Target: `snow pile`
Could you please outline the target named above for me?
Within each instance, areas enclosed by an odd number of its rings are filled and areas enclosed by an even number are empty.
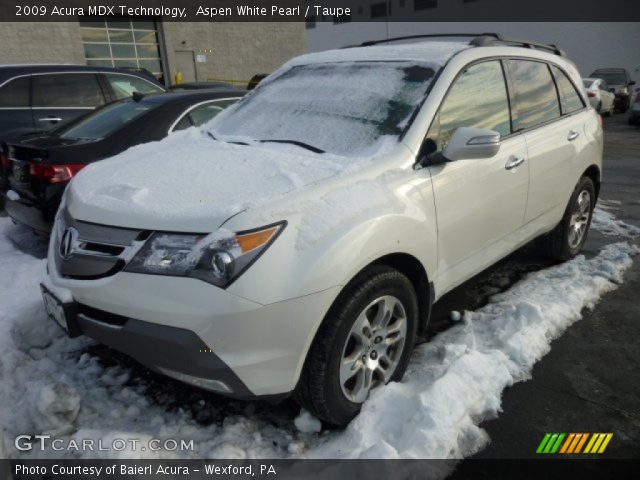
[[[489,304],[476,311],[463,312],[461,321],[415,351],[404,380],[373,392],[360,415],[344,431],[319,431],[320,423],[304,411],[299,416],[271,407],[222,401],[187,385],[181,391],[167,390],[170,380],[154,385],[130,367],[117,361],[107,365],[90,353],[93,343],[87,339],[68,339],[44,314],[37,284],[44,274],[44,261],[25,252],[43,253],[44,244],[0,217],[0,432],[0,443],[9,457],[58,457],[65,456],[140,458],[268,458],[291,457],[383,458],[460,458],[479,450],[488,440],[486,433],[476,425],[499,412],[503,388],[529,377],[533,364],[549,351],[551,341],[581,317],[581,309],[593,306],[602,295],[619,285],[638,248],[627,243],[608,244],[595,258],[578,257],[572,261],[527,275],[510,289],[493,297]],[[65,441],[91,439],[109,444],[116,438],[137,439],[143,446],[152,438],[194,441],[195,450],[181,451],[127,449],[121,452],[17,451],[13,448],[15,435],[49,433]],[[197,421],[214,410],[223,410],[219,423]]]
[[[604,234],[608,236],[616,236],[631,239],[640,237],[640,228],[626,223],[616,218],[612,211],[620,210],[621,206],[620,202],[600,199],[594,211],[592,221],[592,227]]]

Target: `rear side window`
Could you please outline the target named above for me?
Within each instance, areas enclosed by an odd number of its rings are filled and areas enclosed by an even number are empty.
[[[505,136],[511,134],[510,116],[508,96],[502,67],[500,61],[490,61],[474,65],[461,74],[452,86],[440,109],[439,113],[428,135],[437,145],[439,152],[445,148],[457,128],[464,127],[484,128],[494,130]]]
[[[552,70],[558,86],[558,91],[559,91],[562,114],[569,114],[582,109],[586,106],[574,85],[563,71],[556,66],[552,66]]]
[[[137,92],[143,94],[150,94],[163,92],[163,89],[158,86],[138,77],[130,75],[106,74],[105,77],[110,84],[114,92],[117,99],[122,99],[127,97],[131,97],[134,92]]]
[[[516,130],[532,128],[560,117],[561,113],[556,88],[547,64],[535,61],[519,60],[509,60],[508,62],[515,89],[517,115],[514,122]]]
[[[29,107],[29,77],[21,77],[10,81],[0,88],[0,108],[6,108]]]
[[[99,85],[97,76],[94,74],[74,73],[76,74],[55,74],[33,75],[33,107],[56,107],[60,108],[69,107],[94,107],[106,103]]]
[[[213,118],[230,105],[234,104],[237,100],[225,100],[213,102],[201,105],[193,109],[189,114],[189,115],[194,126],[201,126]]]

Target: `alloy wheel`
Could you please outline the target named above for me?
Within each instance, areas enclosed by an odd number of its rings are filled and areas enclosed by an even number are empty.
[[[346,398],[355,403],[361,403],[365,401],[371,389],[379,385],[388,383],[393,376],[402,356],[407,336],[407,317],[405,307],[399,299],[393,296],[386,295],[373,300],[357,317],[348,335],[343,349],[340,366],[340,383],[342,391]]]
[[[583,240],[587,230],[591,214],[591,195],[587,190],[583,190],[578,196],[576,200],[569,224],[569,229],[568,240],[569,246],[572,250],[578,247]]]

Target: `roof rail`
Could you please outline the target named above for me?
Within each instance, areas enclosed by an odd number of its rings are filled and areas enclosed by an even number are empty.
[[[498,34],[488,33],[479,34],[475,33],[449,33],[447,34],[424,34],[394,37],[386,39],[370,41],[364,42],[357,46],[364,47],[386,43],[400,41],[427,38],[473,38],[483,36],[498,36]]]
[[[475,46],[493,46],[499,43],[509,45],[520,46],[526,48],[547,50],[559,56],[565,56],[564,51],[554,44],[548,44],[523,40],[502,37],[501,35],[493,33],[483,34],[471,40],[470,45]]]
[[[494,46],[501,43],[508,45],[520,46],[526,48],[547,50],[557,55],[564,56],[566,55],[560,48],[553,44],[547,44],[529,41],[506,38],[497,33],[483,33],[479,34],[473,33],[445,33],[441,34],[424,34],[394,37],[386,39],[363,42],[363,43],[356,46],[365,47],[394,42],[399,41],[423,39],[446,38],[471,38],[469,45],[477,47],[488,46]],[[343,47],[346,48],[353,48],[354,46]]]

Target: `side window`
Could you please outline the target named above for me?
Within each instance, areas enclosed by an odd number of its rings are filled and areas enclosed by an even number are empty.
[[[602,81],[600,84],[600,89],[605,91],[609,91],[608,86],[605,81]]]
[[[508,64],[513,80],[516,97],[517,117],[514,122],[516,130],[534,127],[560,117],[561,113],[556,88],[547,64],[540,62],[524,60],[510,60]]]
[[[569,114],[579,110],[585,107],[585,105],[581,97],[573,84],[563,71],[555,66],[551,66],[557,83],[559,91],[562,114]],[[604,90],[603,86],[600,87]]]
[[[227,107],[235,103],[237,100],[222,100],[201,105],[193,109],[189,114],[189,115],[194,126],[200,126],[206,123],[212,119]]]
[[[189,115],[184,115],[173,128],[171,131],[176,131],[183,130],[192,126],[193,126],[189,117]]]
[[[0,107],[5,108],[29,107],[29,95],[30,77],[21,77],[10,81],[0,88]]]
[[[33,107],[93,107],[106,103],[99,85],[97,76],[95,74],[83,73],[69,73],[67,74],[53,74],[35,75],[32,77],[33,87]]]
[[[164,91],[160,87],[140,78],[131,75],[109,74],[104,74],[107,80],[113,89],[117,99],[121,99],[131,97],[134,92],[145,94],[159,93]]]
[[[445,148],[457,128],[464,127],[471,127],[495,130],[504,136],[511,133],[509,104],[508,97],[502,65],[499,61],[488,61],[469,67],[465,72],[461,74],[452,86],[441,106],[440,110],[428,135],[437,145],[439,152]]]

